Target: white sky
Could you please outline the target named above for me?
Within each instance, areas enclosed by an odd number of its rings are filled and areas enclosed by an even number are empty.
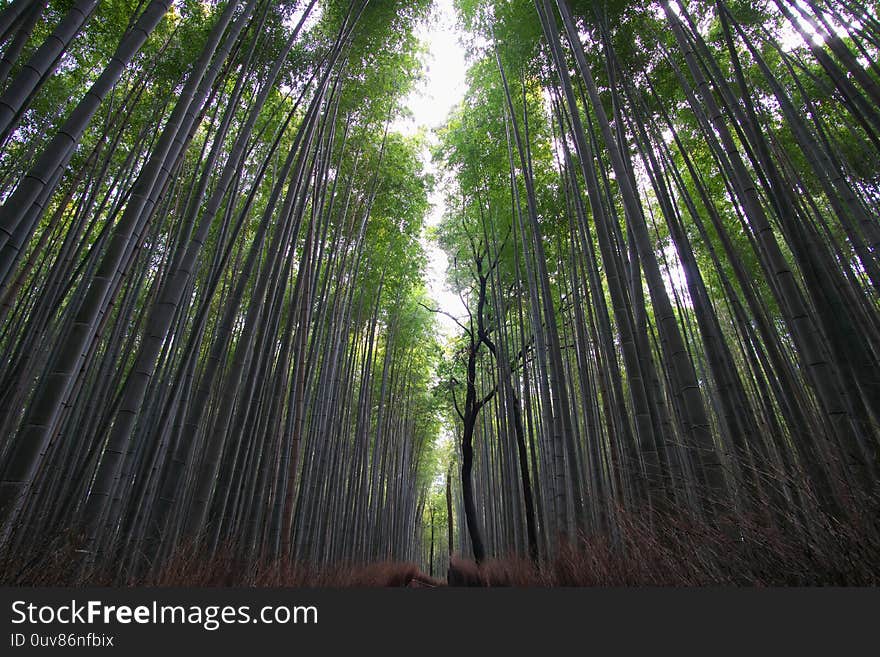
[[[424,65],[424,78],[415,91],[403,102],[413,114],[411,119],[397,121],[392,127],[405,134],[414,134],[420,129],[425,129],[430,145],[437,142],[435,130],[443,124],[451,110],[462,100],[466,89],[466,65],[463,46],[459,43],[459,32],[457,28],[453,0],[435,0],[431,19],[416,32],[429,49]],[[447,262],[445,252],[423,235],[422,242],[429,259],[425,279],[429,294],[437,307],[460,318],[466,314],[459,297],[445,286]],[[427,225],[433,227],[441,220],[444,210],[444,198],[439,184],[429,199],[433,207],[427,219]],[[437,318],[441,337],[447,338],[457,333],[459,329],[446,315],[438,314]],[[422,152],[422,160],[427,171],[437,173],[427,148]]]

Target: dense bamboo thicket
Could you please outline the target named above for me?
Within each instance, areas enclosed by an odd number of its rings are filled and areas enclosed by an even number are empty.
[[[431,11],[429,0],[10,0],[0,6],[0,552],[4,581],[298,584],[376,582],[418,578],[414,566],[361,565],[417,561],[434,585],[458,552],[487,568],[465,576],[484,583],[878,582],[880,553],[877,513],[880,424],[880,22],[877,4],[840,0],[604,0],[456,0],[470,61],[467,95],[440,130],[432,152],[445,198],[444,218],[433,233],[449,256],[449,280],[464,310],[438,307],[425,290],[424,229],[434,177],[423,166],[427,136],[406,137],[395,129],[421,68],[417,30]],[[442,346],[435,326],[441,313],[457,323],[458,334]]]
[[[477,560],[514,554],[545,560],[583,539],[589,553],[596,535],[623,547],[635,530],[649,528],[662,544],[677,519],[742,540],[755,540],[755,526],[796,537],[806,545],[842,525],[859,527],[876,565],[876,506],[880,404],[880,291],[878,237],[879,22],[871,3],[782,0],[768,2],[461,1],[463,21],[473,36],[469,94],[445,128],[435,156],[447,172],[448,211],[440,232],[468,312],[443,376],[450,413],[456,419],[461,499],[453,511],[462,530],[453,540],[456,550]]]
[[[241,558],[327,563],[413,558],[421,487],[435,429],[428,384],[434,351],[430,314],[418,303],[422,298],[420,234],[429,188],[419,160],[419,142],[388,130],[417,72],[414,28],[427,3],[232,0],[225,2],[12,2],[2,11],[4,48],[2,204],[0,226],[3,325],[0,400],[2,541],[8,553],[38,555],[74,543],[86,571],[113,568],[120,576],[149,572],[183,549],[210,559],[219,550]]]

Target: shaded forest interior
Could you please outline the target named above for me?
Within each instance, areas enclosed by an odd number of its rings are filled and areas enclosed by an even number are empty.
[[[590,585],[595,584],[879,584],[880,575],[880,3],[855,0],[454,0],[469,67],[465,97],[436,131],[399,129],[425,63],[419,28],[433,20],[431,0],[5,0],[0,7],[0,567],[2,584],[439,585],[450,569],[450,584]],[[447,282],[462,307],[441,307],[425,282],[431,242],[448,256]],[[443,199],[440,223],[429,222],[433,197]]]

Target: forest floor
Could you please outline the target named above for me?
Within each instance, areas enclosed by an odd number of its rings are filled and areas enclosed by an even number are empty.
[[[218,550],[211,558],[195,549],[181,549],[161,566],[138,573],[123,570],[117,563],[86,568],[87,553],[73,540],[58,538],[41,554],[0,554],[0,584],[10,586],[49,586],[278,587],[329,588],[368,587],[510,586],[519,587],[601,586],[880,586],[880,516],[872,506],[843,520],[823,516],[813,519],[808,532],[758,518],[721,518],[707,524],[691,517],[625,516],[618,525],[622,528],[615,535],[599,534],[562,542],[554,555],[537,563],[521,556],[488,559],[480,565],[452,554],[445,578],[432,577],[424,572],[446,570],[446,554],[431,566],[399,561],[312,566],[269,559],[240,558],[233,550]]]

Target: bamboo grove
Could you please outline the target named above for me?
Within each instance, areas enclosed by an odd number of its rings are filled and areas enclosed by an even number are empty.
[[[877,4],[848,0],[652,0],[455,0],[470,62],[467,93],[432,141],[396,128],[420,74],[422,46],[415,34],[431,12],[430,0],[8,0],[0,9],[0,558],[73,554],[80,580],[108,572],[110,582],[141,581],[181,555],[317,567],[416,560],[432,575],[441,573],[451,554],[551,561],[567,546],[594,535],[615,544],[635,516],[658,527],[677,517],[734,534],[755,522],[809,542],[833,525],[862,520],[877,501],[880,437],[880,29]],[[426,291],[424,235],[432,233],[449,257],[448,277],[465,310],[439,308]],[[433,185],[444,192],[443,221],[425,233]],[[446,313],[459,333],[442,345],[436,319]],[[437,177],[422,162],[430,142]]]
[[[445,127],[434,156],[446,173],[448,208],[439,236],[452,261],[451,276],[468,309],[440,378],[455,428],[461,498],[450,512],[462,531],[451,538],[454,549],[477,559],[516,554],[544,560],[579,537],[601,535],[614,542],[637,516],[650,525],[682,517],[738,535],[741,523],[760,524],[809,541],[832,524],[865,514],[876,494],[880,424],[878,180],[880,114],[877,6],[867,2],[776,0],[767,2],[461,1],[459,5],[472,42],[467,98]]]
[[[4,41],[2,267],[2,541],[20,554],[46,552],[71,539],[92,566],[132,574],[151,569],[184,548],[205,556],[230,551],[243,560],[263,558],[314,563],[412,558],[422,476],[436,430],[428,383],[435,351],[430,314],[422,307],[420,230],[427,205],[428,180],[421,170],[418,141],[389,130],[418,71],[414,27],[427,3],[234,0],[216,3],[156,1],[144,2],[11,2],[0,13]]]

